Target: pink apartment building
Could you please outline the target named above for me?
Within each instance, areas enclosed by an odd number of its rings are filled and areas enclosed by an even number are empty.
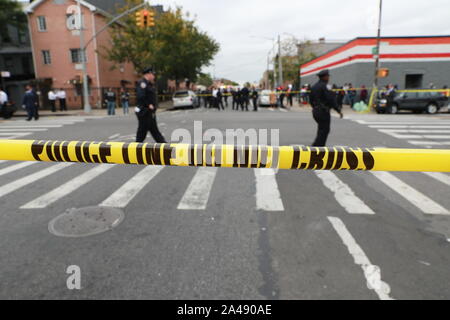
[[[44,104],[47,96],[46,92],[51,88],[62,88],[66,89],[68,106],[72,108],[80,108],[82,104],[81,89],[81,64],[83,57],[80,47],[80,37],[79,32],[74,26],[74,10],[77,6],[77,1],[71,0],[34,0],[25,9],[28,16],[33,57],[36,77],[40,86],[39,90]],[[106,30],[94,39],[88,46],[85,53],[89,83],[91,105],[100,109],[102,100],[103,90],[109,87],[117,88],[125,84],[130,88],[134,88],[134,83],[138,79],[138,75],[131,64],[116,65],[114,71],[112,68],[114,64],[102,56],[102,52],[111,45],[109,32]],[[115,14],[115,8],[125,3],[119,0],[90,0],[80,1],[82,14],[84,42],[86,43],[100,30],[107,24],[107,18]]]

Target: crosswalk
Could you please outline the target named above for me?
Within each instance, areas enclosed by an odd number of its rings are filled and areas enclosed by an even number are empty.
[[[92,117],[88,116],[82,117],[73,117],[67,116],[60,118],[49,118],[35,122],[29,122],[24,120],[10,121],[0,123],[0,139],[23,139],[31,136],[37,133],[45,132],[51,129],[57,128],[61,128],[67,126],[77,124],[84,122],[89,119],[98,119],[102,117]]]
[[[189,181],[174,179],[164,179],[171,169],[160,166],[150,166],[141,168],[122,183],[112,183],[106,178],[117,170],[121,170],[121,166],[108,164],[84,165],[83,172],[79,173],[79,165],[71,163],[60,163],[54,164],[42,163],[5,161],[0,164],[0,201],[13,194],[29,194],[21,192],[31,186],[40,184],[50,177],[57,177],[51,181],[58,181],[58,185],[48,189],[42,188],[42,193],[30,199],[20,198],[21,203],[18,209],[22,210],[45,209],[61,201],[67,200],[75,191],[85,188],[89,190],[89,184],[95,181],[100,181],[104,190],[109,194],[102,202],[90,204],[125,209],[135,199],[138,194],[148,192],[155,186],[153,181],[157,176],[162,175],[158,183],[172,184],[177,188],[185,189],[179,199],[175,199],[177,211],[203,211],[215,205],[210,199],[219,175],[226,175],[229,169],[221,168],[195,168],[196,172]],[[320,192],[330,194],[336,201],[336,208],[340,208],[350,215],[377,215],[377,209],[372,202],[367,202],[367,193],[363,193],[348,176],[362,174],[357,172],[348,172],[340,174],[326,171],[318,171],[308,177],[323,185]],[[402,180],[401,176],[395,173],[379,172],[371,172],[366,175],[365,179],[371,179],[384,186],[400,201],[405,201],[425,216],[432,215],[450,216],[450,206],[449,202],[442,204],[431,195],[427,195],[420,187],[413,186]],[[275,170],[269,169],[253,169],[253,179],[249,179],[248,183],[253,185],[254,197],[247,197],[257,211],[280,213],[285,212],[285,202],[293,199],[285,199],[279,184],[284,182]],[[429,183],[447,193],[450,183],[450,175],[442,173],[416,173],[418,180],[428,179]],[[379,202],[386,201],[380,194]],[[301,195],[307,201],[308,195]],[[78,174],[73,178],[75,172],[69,170],[75,170]],[[71,178],[58,178],[62,176]],[[37,187],[32,194],[36,193]]]
[[[406,120],[402,121],[396,120],[369,120],[371,121],[357,119],[353,119],[353,121],[370,128],[375,129],[379,132],[398,139],[404,140],[414,146],[425,148],[433,148],[446,147],[450,146],[450,119],[446,120],[446,119],[441,120],[421,118],[420,120]]]

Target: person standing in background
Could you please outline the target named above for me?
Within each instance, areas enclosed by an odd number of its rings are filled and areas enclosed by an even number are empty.
[[[256,88],[257,87],[253,87],[251,94],[253,106],[253,111],[258,111],[258,103],[257,105],[258,97],[258,92]]]
[[[116,95],[112,88],[109,88],[107,92],[105,94],[105,101],[107,104],[107,111],[109,116],[111,116],[115,115],[116,96]]]
[[[129,113],[129,101],[130,95],[123,87],[120,89],[121,97],[121,104],[123,109],[123,113],[124,115],[128,115]]]
[[[38,106],[38,98],[31,85],[26,85],[26,91],[24,97],[23,96],[22,106],[27,112],[27,117],[28,115],[27,121],[31,121],[33,117],[36,121],[37,121],[39,117],[38,114],[37,110]]]
[[[56,98],[57,97],[59,101],[60,109],[62,111],[67,111],[66,102],[66,94],[65,90],[61,88],[61,90],[60,88],[56,94]]]
[[[362,89],[360,93],[360,101],[365,103],[366,105],[367,103],[368,92],[365,85],[362,85],[361,87]]]
[[[2,91],[4,90],[0,88],[0,111],[4,111],[6,107],[8,101],[8,97],[5,91]]]
[[[289,84],[288,86],[287,95],[288,105],[291,107],[293,107],[293,95],[292,90],[293,92],[292,88],[293,88],[292,84]]]
[[[52,112],[56,112],[56,102],[57,96],[54,90],[52,89],[50,89],[48,93],[48,99],[50,103],[51,109]]]

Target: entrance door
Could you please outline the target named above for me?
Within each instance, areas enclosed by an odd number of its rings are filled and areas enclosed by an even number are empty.
[[[422,88],[423,80],[423,74],[409,74],[405,76],[405,89],[418,89]]]

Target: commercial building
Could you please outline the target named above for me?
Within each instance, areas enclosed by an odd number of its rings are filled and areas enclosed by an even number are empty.
[[[390,83],[398,85],[400,89],[428,88],[432,83],[437,89],[450,85],[450,36],[419,36],[415,37],[385,37],[381,38],[380,54],[381,68],[389,68],[389,77],[380,79],[379,84],[386,85]],[[324,69],[331,69],[331,82],[339,86],[349,83],[356,87],[362,85],[371,86],[374,80],[375,68],[376,38],[357,38],[323,54],[301,66],[300,72],[302,84],[317,82],[316,74]]]
[[[82,59],[86,59],[90,94],[90,103],[95,107],[101,108],[102,103],[103,91],[109,87],[117,88],[126,83],[133,87],[138,76],[130,63],[125,63],[119,66],[107,60],[102,54],[110,45],[110,36],[108,29],[95,37],[83,53],[80,47],[80,35],[74,24],[74,11],[70,9],[78,3],[73,0],[34,0],[25,9],[28,16],[29,27],[36,78],[42,101],[43,106],[49,105],[46,100],[48,89],[53,88],[62,88],[66,89],[68,106],[72,108],[80,108],[82,104]],[[124,0],[80,0],[83,25],[83,33],[86,44],[99,30],[105,27],[110,17],[117,14],[116,10],[126,4]]]

